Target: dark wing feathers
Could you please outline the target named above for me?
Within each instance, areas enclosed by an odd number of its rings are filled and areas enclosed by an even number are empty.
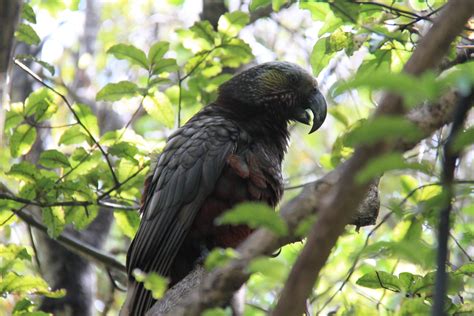
[[[198,115],[170,137],[160,157],[148,190],[142,210],[143,216],[138,232],[129,250],[127,258],[129,275],[135,267],[145,271],[153,271],[166,276],[180,246],[187,234],[197,212],[208,195],[212,192],[226,162],[227,157],[236,150],[239,132],[232,122],[219,118],[210,119]]]

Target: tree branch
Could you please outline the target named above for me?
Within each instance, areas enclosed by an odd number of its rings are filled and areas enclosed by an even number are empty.
[[[362,146],[356,149],[354,154],[341,168],[342,170],[338,184],[320,202],[320,216],[311,231],[306,244],[291,271],[274,311],[272,315],[280,315],[301,314],[304,309],[304,302],[309,295],[320,272],[338,238],[342,233],[354,210],[352,206],[360,203],[368,187],[366,183],[358,183],[355,179],[356,175],[370,160],[383,154],[394,150],[395,143],[382,142],[372,146]],[[427,34],[420,42],[413,54],[404,67],[404,72],[417,76],[440,63],[451,43],[463,29],[466,22],[474,12],[474,2],[467,0],[452,0],[446,6]],[[405,111],[401,97],[391,94],[386,94],[376,112],[375,116],[403,114]]]
[[[457,107],[450,133],[443,149],[444,157],[442,175],[442,179],[444,198],[444,206],[440,214],[440,218],[438,226],[438,239],[437,262],[437,267],[435,283],[435,292],[433,310],[433,316],[440,316],[446,315],[445,306],[445,300],[447,289],[446,263],[448,255],[448,240],[450,228],[450,213],[452,208],[453,190],[454,174],[457,160],[461,152],[453,150],[452,146],[455,139],[459,132],[462,128],[468,112],[473,105],[474,91],[468,95],[461,98]]]
[[[90,245],[84,243],[66,232],[62,232],[57,238],[56,240],[73,251],[78,252],[92,261],[106,266],[117,270],[121,272],[126,272],[126,269],[124,265],[113,257]],[[47,232],[47,229],[42,223],[22,209],[14,210],[14,213],[26,223],[31,226],[45,233]]]
[[[297,197],[282,206],[281,213],[289,228],[289,236],[280,238],[265,229],[259,229],[248,238],[238,249],[240,257],[232,261],[224,267],[212,272],[201,281],[200,288],[196,290],[172,311],[172,315],[198,315],[206,308],[223,304],[228,302],[233,293],[249,278],[246,268],[251,260],[257,256],[270,253],[281,246],[295,239],[294,233],[298,224],[309,215],[319,212],[319,216],[305,247],[303,265],[308,274],[304,274],[304,279],[300,284],[304,285],[303,289],[283,293],[282,297],[292,298],[292,307],[298,302],[298,310],[292,309],[285,313],[286,308],[275,311],[285,315],[296,314],[304,308],[304,302],[329,254],[332,247],[355,211],[354,205],[358,205],[364,195],[367,185],[357,185],[353,180],[357,171],[366,164],[369,159],[391,150],[408,150],[417,143],[382,143],[375,147],[358,148],[352,158],[316,182],[306,186]],[[463,28],[464,23],[474,10],[474,4],[467,0],[460,0],[450,2],[425,38],[418,47],[405,68],[406,72],[417,75],[425,70],[438,64],[450,43]],[[406,116],[424,132],[423,137],[427,137],[440,127],[452,120],[452,111],[458,97],[456,93],[450,92],[441,98],[438,104],[423,106],[411,112]],[[398,96],[386,95],[378,109],[376,115],[403,113],[404,109]],[[290,281],[293,286],[297,283]],[[307,259],[311,259],[309,265]]]

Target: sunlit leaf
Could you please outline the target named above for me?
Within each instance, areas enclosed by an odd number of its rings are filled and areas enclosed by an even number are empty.
[[[40,39],[35,30],[29,25],[22,23],[20,23],[16,32],[15,31],[15,35],[18,40],[23,42],[29,45],[37,45],[40,43]]]
[[[254,11],[261,7],[267,6],[271,4],[272,2],[272,0],[252,0],[250,4],[249,9],[250,11]]]
[[[26,154],[29,152],[35,141],[37,136],[36,129],[31,126],[26,124],[22,124],[17,127],[14,131],[10,139],[10,152],[13,157],[18,157]]]
[[[158,42],[154,44],[151,46],[148,56],[148,61],[152,66],[157,64],[162,58],[164,55],[169,49],[169,43],[167,42]]]
[[[355,283],[361,286],[376,289],[386,289],[392,291],[398,292],[401,290],[400,283],[399,279],[395,276],[389,273],[382,271],[373,271],[366,274],[359,278]]]
[[[70,167],[70,164],[68,159],[62,152],[52,149],[54,150],[48,150],[41,153],[40,157],[38,162],[45,167],[50,168],[59,168]]]
[[[149,68],[149,64],[146,55],[143,51],[132,45],[122,44],[117,44],[107,49],[107,53],[114,55],[117,59],[124,59],[129,61],[133,64],[135,64],[147,69]]]
[[[117,101],[123,98],[128,98],[138,95],[139,89],[136,84],[129,81],[121,81],[117,83],[110,83],[105,86],[97,93],[96,98],[97,101]]]
[[[230,37],[236,36],[245,25],[249,22],[249,18],[248,14],[241,11],[234,11],[232,12],[228,12],[223,15],[219,18],[218,25],[218,31]]]
[[[137,232],[140,221],[140,218],[137,212],[127,211],[115,211],[114,214],[115,219],[118,227],[124,234],[130,238],[133,238]]]
[[[43,219],[43,223],[46,225],[48,234],[51,238],[56,238],[63,230],[65,226],[65,219],[64,212],[62,207],[48,207],[42,209]]]
[[[170,128],[174,125],[174,110],[170,101],[168,97],[164,93],[156,91],[153,95],[146,96],[143,102],[143,106],[147,112],[152,118]]]
[[[99,127],[96,115],[93,112],[91,108],[87,105],[79,103],[73,105],[73,109],[77,115],[80,121],[87,129],[93,136],[98,137],[99,135]]]
[[[63,134],[61,136],[59,140],[59,145],[63,144],[65,145],[78,144],[88,140],[89,136],[85,134],[85,132],[79,125],[75,125],[65,130]]]
[[[133,275],[136,281],[144,283],[144,287],[152,292],[153,299],[158,299],[162,297],[167,289],[169,281],[164,277],[154,272],[144,273],[137,269],[133,271]]]

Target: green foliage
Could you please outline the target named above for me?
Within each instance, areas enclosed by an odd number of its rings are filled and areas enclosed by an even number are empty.
[[[82,39],[77,43],[74,35],[55,60],[54,52],[61,38],[55,30],[64,30],[58,18],[67,19],[71,11],[85,12],[79,1],[33,0],[23,5],[22,19],[15,38],[33,46],[34,55],[15,55],[56,90],[71,101],[72,109],[55,93],[45,87],[37,88],[24,100],[5,105],[4,142],[0,151],[0,182],[12,195],[32,203],[0,199],[0,225],[2,240],[29,243],[28,236],[14,210],[39,208],[37,219],[42,221],[51,237],[56,238],[67,225],[78,230],[86,228],[102,210],[103,205],[115,205],[113,235],[106,245],[116,251],[118,260],[125,262],[125,246],[136,233],[140,219],[138,213],[144,180],[171,131],[216,98],[218,86],[231,78],[233,70],[246,64],[271,58],[295,61],[313,70],[324,92],[335,82],[326,95],[329,102],[329,118],[321,130],[309,136],[295,126],[283,170],[285,185],[292,186],[320,178],[319,164],[327,172],[351,157],[356,147],[375,144],[381,141],[415,141],[423,137],[421,131],[403,117],[383,117],[368,119],[377,106],[382,91],[401,95],[407,108],[435,101],[448,90],[455,88],[463,95],[468,94],[474,80],[474,63],[465,63],[442,73],[428,73],[418,77],[405,75],[402,70],[429,22],[416,19],[442,7],[446,1],[383,1],[375,3],[343,1],[301,1],[286,11],[285,0],[252,0],[248,10],[226,12],[219,18],[216,30],[208,21],[197,21],[191,26],[175,18],[177,10],[189,7],[181,0],[167,0],[170,5],[158,7],[157,3],[105,2],[99,15],[101,26],[93,54],[84,53]],[[440,205],[446,200],[440,183],[441,163],[439,151],[445,140],[445,132],[429,138],[407,154],[393,153],[368,162],[355,178],[363,182],[382,174],[380,189],[382,204],[379,226],[354,232],[351,228],[341,237],[309,299],[311,312],[362,315],[423,315],[429,313],[432,304],[435,249],[434,228],[438,223]],[[455,184],[450,246],[448,313],[473,313],[471,300],[473,265],[464,253],[469,254],[474,240],[472,194],[470,184]],[[49,291],[46,283],[38,277],[32,264],[33,250],[6,242],[0,246],[0,287],[8,300],[0,300],[0,313],[19,315],[45,315],[36,310],[37,295],[59,295],[63,293]],[[250,263],[246,315],[264,315],[277,301],[280,289],[302,248],[302,242],[284,246],[276,258],[259,257]],[[263,227],[285,237],[289,230],[278,213],[261,204],[243,204],[218,219],[218,224]],[[215,249],[205,258],[206,269],[215,269],[240,256],[234,249]],[[453,149],[469,153],[474,137],[471,121],[454,141]],[[161,276],[138,274],[138,278],[160,298],[167,283]],[[460,159],[456,177],[470,181],[472,165],[470,159]],[[294,233],[303,239],[318,218],[312,215],[299,224]],[[111,111],[117,111],[124,122],[110,130]],[[256,18],[270,6],[276,12],[249,25],[250,17]],[[109,313],[117,313],[123,294],[116,294]],[[205,311],[205,315],[229,315],[229,310],[216,308]],[[462,43],[454,42],[448,56],[451,61]],[[295,196],[299,190],[285,190],[284,200]],[[44,150],[37,153],[34,144],[43,141]],[[109,296],[100,288],[97,301]],[[312,20],[300,19],[305,9]],[[44,18],[55,27],[45,29]],[[99,273],[100,284],[109,282]],[[46,35],[41,40],[34,29]]]
[[[129,98],[137,95],[139,91],[138,87],[136,84],[129,81],[122,81],[117,83],[109,83],[98,92],[96,96],[96,101],[117,101],[123,98]]]
[[[220,225],[227,224],[237,225],[244,224],[252,228],[258,228],[263,227],[268,229],[280,236],[285,236],[288,232],[288,228],[282,218],[267,205],[260,203],[250,202],[246,202],[240,204],[217,218],[216,223]]]
[[[156,273],[151,272],[146,274],[138,270],[134,270],[133,274],[136,280],[136,281],[144,283],[144,287],[152,292],[153,299],[158,299],[162,297],[167,289],[168,285],[168,280],[161,276]]]
[[[37,45],[40,43],[40,39],[36,32],[30,25],[23,23],[21,23],[18,27],[17,31],[15,33],[16,38],[20,41],[24,42],[29,45]]]

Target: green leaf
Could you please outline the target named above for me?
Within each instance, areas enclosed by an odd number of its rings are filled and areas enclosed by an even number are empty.
[[[356,178],[357,183],[364,183],[375,177],[380,176],[385,172],[393,170],[404,169],[409,169],[418,170],[423,172],[427,172],[427,166],[420,163],[411,163],[406,161],[403,157],[401,153],[389,153],[371,160],[369,162],[364,168],[357,173]]]
[[[230,314],[228,313],[227,313],[225,309],[217,307],[213,308],[210,308],[203,311],[202,316],[226,316]]]
[[[20,295],[25,294],[37,294],[55,298],[61,297],[65,295],[65,290],[51,291],[46,282],[40,277],[28,275],[19,275],[13,272],[8,272],[3,278],[0,284],[0,293],[4,295],[5,294],[15,293]]]
[[[315,44],[312,50],[310,61],[313,70],[313,74],[318,75],[321,71],[324,68],[328,65],[330,60],[331,60],[335,53],[333,52],[329,52],[329,40],[326,36],[326,38],[320,38]]]
[[[400,310],[399,314],[403,316],[424,315],[429,315],[431,311],[431,307],[425,303],[425,299],[423,298],[415,297],[417,298],[414,298],[403,300]]]
[[[98,137],[99,135],[99,127],[96,115],[93,112],[90,107],[84,104],[78,103],[73,105],[73,109],[77,115],[80,121],[87,129],[93,136]]]
[[[454,141],[453,146],[453,150],[458,151],[470,145],[474,144],[474,127],[471,127],[462,132],[457,135]]]
[[[29,116],[35,115],[35,120],[40,121],[50,118],[57,110],[57,106],[54,102],[54,96],[50,90],[43,87],[32,92],[28,97],[25,102],[25,106],[24,115]],[[48,108],[51,107],[51,109]]]
[[[209,271],[223,266],[232,260],[238,258],[238,252],[235,250],[231,248],[215,248],[207,255],[205,260],[204,267]]]
[[[422,277],[418,275],[415,275],[407,272],[403,272],[399,274],[399,278],[401,290],[410,295],[414,294],[413,293],[413,289],[412,288],[415,283],[420,281]]]
[[[27,3],[23,3],[22,11],[21,16],[22,18],[31,23],[36,24],[36,16],[31,6]]]
[[[132,239],[135,235],[138,229],[139,224],[140,222],[140,218],[137,212],[129,211],[116,211],[115,210],[114,215],[117,225],[122,232],[123,233],[128,237]]]
[[[146,55],[143,51],[132,45],[122,44],[116,44],[107,50],[107,53],[114,55],[117,59],[126,60],[130,61],[133,64],[139,65],[143,68],[148,70],[149,64]]]
[[[249,10],[252,11],[254,11],[261,7],[264,7],[270,5],[272,2],[272,0],[252,0],[252,1],[249,6]]]
[[[474,262],[469,262],[459,267],[455,272],[455,273],[471,275],[474,275]]]
[[[8,261],[17,259],[22,260],[31,261],[32,258],[28,252],[27,248],[23,246],[15,244],[10,244],[6,245],[4,244],[0,244],[0,257],[4,260]]]
[[[217,35],[209,21],[205,20],[204,21],[200,21],[195,23],[190,29],[190,30],[194,36],[195,39],[199,39],[202,40],[201,43],[201,49],[203,50],[207,50],[212,48],[213,47],[218,36]]]
[[[67,224],[73,224],[76,230],[82,230],[86,228],[97,216],[99,211],[98,207],[94,206],[90,206],[86,208],[81,206],[74,206],[70,207],[65,207],[65,220]]]
[[[174,124],[174,110],[172,106],[171,102],[167,96],[163,93],[158,91],[151,95],[146,96],[143,102],[143,106],[148,114],[154,119],[169,128],[172,128]]]
[[[29,312],[32,306],[33,308],[34,304],[34,303],[27,298],[23,298],[15,304],[15,306],[12,311],[13,315],[18,315],[20,312],[21,314],[20,315],[22,316],[25,314],[21,312]]]
[[[73,224],[75,229],[82,230],[86,228],[96,218],[99,213],[99,208],[95,206],[90,206],[86,208],[82,206],[71,206],[65,208],[65,218],[66,224]]]
[[[148,61],[152,66],[157,64],[162,58],[164,55],[169,49],[169,42],[167,42],[161,41],[154,44],[150,49],[148,56]]]
[[[138,151],[137,147],[128,142],[120,142],[118,143],[113,145],[109,147],[108,152],[113,155],[119,157],[127,159],[134,162],[138,163],[136,159],[134,157],[138,152]]]
[[[63,153],[53,149],[54,150],[48,150],[41,153],[38,163],[42,165],[47,168],[59,168],[70,167],[70,164],[68,159]]]
[[[85,134],[85,133],[79,125],[75,125],[71,127],[65,130],[65,131],[61,136],[59,141],[59,145],[63,144],[65,145],[78,144],[88,140],[89,136]]]
[[[251,273],[260,273],[273,281],[278,282],[284,282],[288,273],[288,267],[282,262],[274,258],[264,257],[257,257],[250,262],[248,269]]]
[[[156,76],[164,72],[171,72],[175,71],[179,68],[177,64],[175,59],[171,58],[163,58],[158,61],[152,66],[152,75]],[[159,78],[162,79],[164,78]]]
[[[10,152],[13,157],[18,157],[24,155],[29,152],[36,139],[37,135],[35,128],[31,126],[26,124],[22,124],[17,127],[14,131],[10,139]]]
[[[288,0],[272,0],[272,9],[275,11],[279,11],[282,5],[288,2]]]
[[[248,14],[241,11],[234,11],[230,13],[228,12],[219,18],[218,25],[218,31],[230,37],[237,36],[241,29],[248,24],[249,20]]]
[[[117,83],[110,83],[105,86],[97,93],[96,98],[97,101],[117,101],[123,98],[130,98],[136,96],[139,91],[139,89],[136,84],[129,81],[121,81]]]
[[[391,291],[398,292],[401,290],[400,280],[395,276],[389,273],[382,271],[371,271],[358,279],[355,283],[361,286],[374,289],[386,289]]]
[[[237,225],[241,224],[245,224],[252,228],[256,228],[265,227],[281,237],[288,233],[288,227],[282,218],[273,210],[269,206],[262,203],[251,202],[247,202],[238,205],[225,213],[216,219],[216,223],[220,225],[227,224]]]
[[[50,237],[54,239],[62,232],[65,226],[65,218],[63,209],[60,207],[50,207],[42,209],[43,218],[43,222],[47,227],[47,232]]]
[[[4,127],[5,130],[8,130],[15,127],[25,119],[18,113],[10,110],[6,112]]]
[[[37,174],[37,170],[35,166],[31,163],[26,161],[22,161],[22,162],[13,165],[9,171],[6,174],[18,180],[25,181],[35,181]]]
[[[136,268],[133,272],[136,281],[144,283],[144,287],[152,292],[153,299],[159,299],[163,296],[167,289],[169,283],[168,279],[154,272],[144,273]]]
[[[413,123],[403,117],[391,116],[382,116],[367,121],[355,128],[347,135],[346,142],[348,146],[354,147],[361,144],[368,145],[374,144],[378,141],[385,140],[396,140],[400,139],[406,141],[413,141],[422,137],[422,131]]]
[[[54,66],[49,63],[45,62],[46,61],[41,60],[34,56],[25,54],[18,54],[20,55],[16,55],[15,58],[22,61],[31,61],[36,63],[40,65],[48,71],[53,77],[55,73],[55,69]]]
[[[33,28],[29,25],[22,23],[20,23],[16,32],[15,31],[15,36],[17,40],[21,41],[29,45],[37,45],[41,42],[39,37]]]
[[[411,202],[415,203],[419,200],[420,190],[417,190],[418,186],[419,186],[418,182],[413,176],[409,175],[402,175],[400,178],[400,182],[403,190],[403,194],[406,195],[410,194],[410,197],[408,198]]]

